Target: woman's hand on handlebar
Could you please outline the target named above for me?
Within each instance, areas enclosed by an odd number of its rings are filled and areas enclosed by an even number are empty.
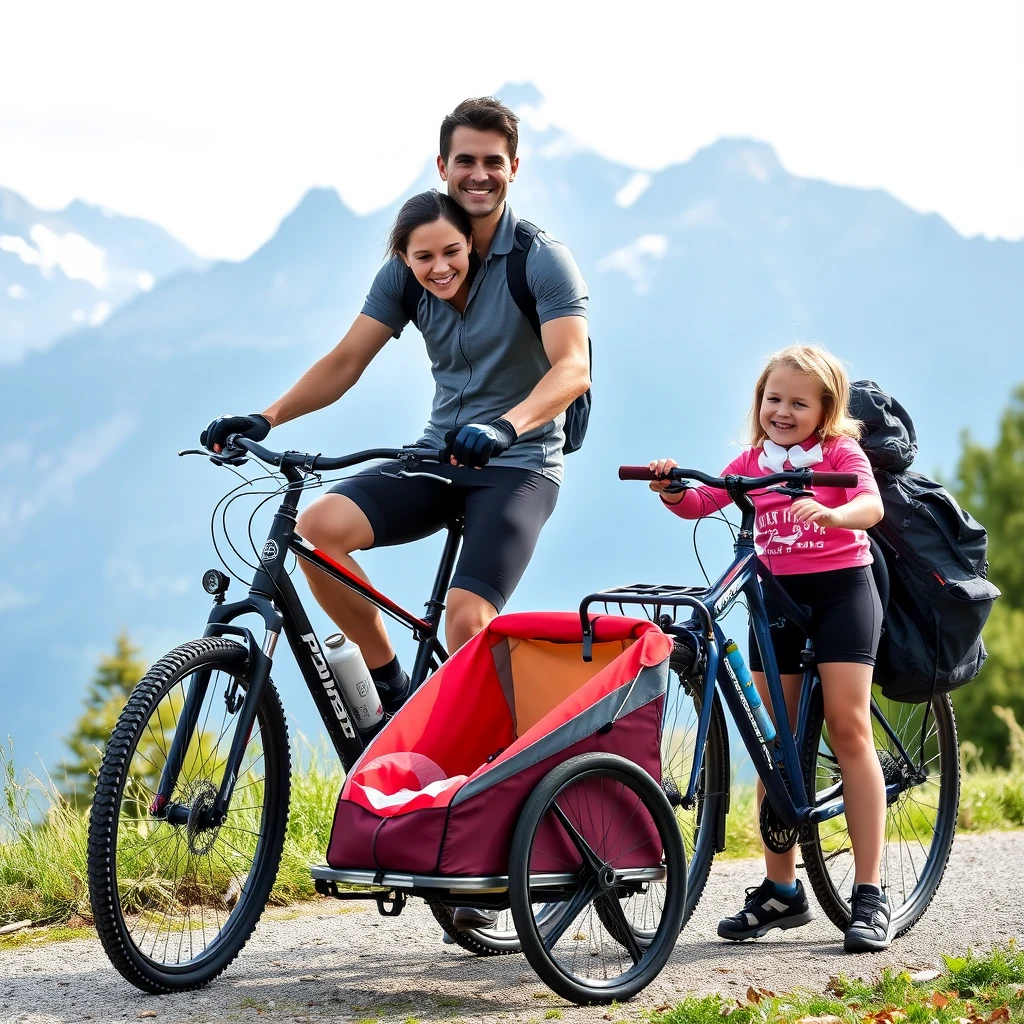
[[[233,434],[238,434],[257,442],[262,441],[268,434],[272,426],[270,420],[262,414],[222,416],[215,418],[200,434],[200,445],[216,453],[220,453],[228,437]]]

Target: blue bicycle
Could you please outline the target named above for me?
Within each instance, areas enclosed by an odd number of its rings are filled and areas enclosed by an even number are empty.
[[[600,591],[585,598],[579,607],[584,636],[588,637],[592,605],[639,606],[676,640],[671,666],[675,674],[664,714],[662,785],[674,806],[686,846],[688,865],[687,919],[700,899],[715,853],[725,848],[725,821],[729,806],[729,746],[722,705],[727,707],[767,794],[760,807],[760,832],[768,848],[781,854],[799,842],[806,872],[820,906],[840,931],[848,928],[854,863],[844,812],[842,774],[825,726],[822,691],[809,638],[805,646],[803,680],[794,735],[786,727],[776,732],[735,675],[724,652],[727,641],[719,621],[741,599],[748,609],[777,721],[788,722],[783,690],[772,646],[762,587],[790,620],[809,632],[806,611],[794,604],[754,549],[754,508],[749,492],[772,488],[794,499],[807,495],[810,485],[855,487],[857,475],[795,470],[759,477],[713,477],[695,469],[675,468],[669,474],[675,482],[695,481],[726,490],[742,514],[732,562],[718,580],[706,587],[640,584]],[[954,837],[959,802],[960,770],[954,713],[949,696],[943,692],[920,704],[894,703],[875,693],[871,706],[875,746],[886,784],[887,813],[880,879],[892,909],[892,936],[906,933],[926,911],[941,882]],[[619,479],[649,481],[655,477],[648,467],[620,467]],[[888,590],[882,559],[876,556],[875,569],[883,604]]]

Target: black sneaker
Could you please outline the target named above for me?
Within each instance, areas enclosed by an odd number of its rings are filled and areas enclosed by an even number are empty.
[[[879,887],[869,884],[855,885],[851,897],[851,923],[845,934],[844,947],[845,952],[867,952],[885,950],[890,945],[891,911],[886,897]]]
[[[389,718],[397,712],[409,697],[410,693],[410,680],[408,675],[403,669],[398,677],[388,682],[374,682],[380,698],[382,707],[385,713]]]
[[[788,929],[803,925],[814,919],[814,914],[809,906],[802,883],[798,879],[796,892],[793,896],[780,895],[774,884],[767,879],[757,887],[746,889],[747,901],[742,910],[732,916],[721,919],[716,933],[723,938],[736,941],[763,936],[773,928]]]
[[[459,907],[454,910],[453,917],[453,924],[459,931],[494,927],[498,919],[498,912],[481,908]]]

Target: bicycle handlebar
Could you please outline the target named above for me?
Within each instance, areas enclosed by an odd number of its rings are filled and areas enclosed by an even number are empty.
[[[620,466],[618,470],[619,480],[639,480],[648,481],[668,478],[677,482],[696,480],[709,486],[728,490],[732,489],[744,492],[778,484],[795,484],[816,486],[848,488],[858,486],[859,474],[818,471],[807,469],[784,471],[762,477],[748,477],[733,475],[724,478],[709,475],[698,470],[679,467],[670,470],[659,478],[648,466]]]
[[[275,452],[239,434],[233,434],[228,437],[222,451],[213,457],[228,461],[231,457],[231,449],[242,449],[267,464],[276,468],[292,467],[310,472],[343,469],[365,462],[380,459],[406,459],[439,464],[445,462],[444,453],[440,450],[414,447],[369,449],[339,457],[330,457],[293,451]]]

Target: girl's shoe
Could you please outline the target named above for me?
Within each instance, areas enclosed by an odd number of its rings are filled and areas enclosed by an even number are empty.
[[[869,884],[854,885],[851,900],[851,923],[845,934],[844,947],[845,952],[867,952],[883,950],[889,946],[891,929],[891,911],[886,897],[879,887]]]
[[[746,890],[747,901],[742,910],[735,914],[720,920],[717,933],[720,937],[735,941],[762,936],[772,929],[790,929],[806,924],[815,918],[809,906],[802,883],[798,879],[796,892],[793,896],[780,895],[773,882],[766,879],[760,886]]]

